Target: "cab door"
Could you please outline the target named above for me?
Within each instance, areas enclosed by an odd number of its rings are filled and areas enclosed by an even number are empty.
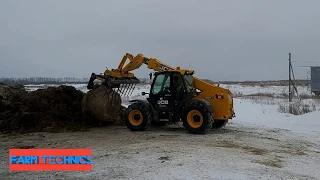
[[[151,88],[149,96],[149,101],[154,105],[154,109],[161,112],[164,111],[172,111],[173,104],[172,87],[172,83],[171,81],[172,77],[172,73],[168,72],[162,72],[157,74],[156,74],[155,78],[151,86]]]

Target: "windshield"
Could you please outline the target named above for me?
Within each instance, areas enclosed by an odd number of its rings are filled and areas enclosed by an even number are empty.
[[[152,94],[157,94],[163,90],[165,86],[166,87],[170,87],[170,74],[160,74],[156,77],[152,90]]]

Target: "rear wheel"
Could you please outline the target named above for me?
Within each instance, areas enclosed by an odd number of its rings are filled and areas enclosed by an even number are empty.
[[[212,124],[212,128],[214,129],[218,129],[224,127],[228,121],[226,120],[214,120],[214,122]]]
[[[199,102],[197,102],[190,104],[187,108],[182,119],[183,123],[183,125],[189,133],[196,134],[204,134],[208,132],[211,129],[213,120],[212,118],[212,114],[206,109],[205,105]]]
[[[124,120],[127,127],[129,129],[132,131],[143,131],[147,129],[150,123],[150,114],[147,108],[143,104],[139,103],[134,103],[130,105],[129,105],[124,114]]]

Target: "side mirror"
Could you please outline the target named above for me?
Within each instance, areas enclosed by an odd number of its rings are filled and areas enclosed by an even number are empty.
[[[143,96],[147,94],[148,94],[150,93],[142,92],[141,95]]]

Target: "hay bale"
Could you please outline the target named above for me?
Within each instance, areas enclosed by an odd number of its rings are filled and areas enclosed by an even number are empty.
[[[87,93],[83,98],[81,106],[82,108],[82,112],[88,115],[101,122],[101,121],[108,122],[113,122],[119,120],[120,113],[119,113],[122,109],[121,102],[121,98],[119,94],[111,89],[103,85],[99,85],[101,86],[96,87],[88,92]]]

